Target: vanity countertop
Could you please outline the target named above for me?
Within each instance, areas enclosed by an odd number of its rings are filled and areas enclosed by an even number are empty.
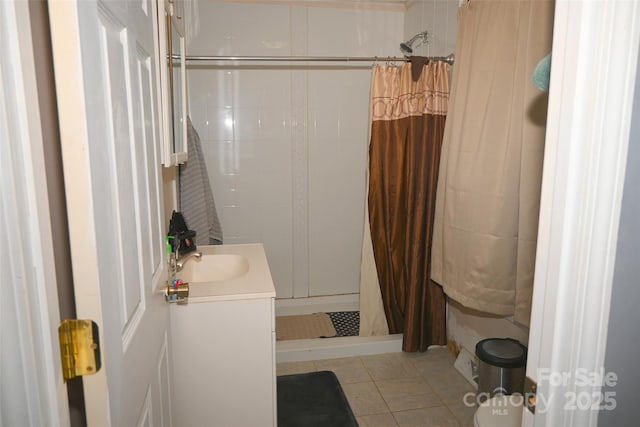
[[[206,246],[198,246],[197,250],[202,252],[202,258],[188,260],[182,276],[180,272],[176,276],[190,284],[189,304],[196,303],[214,301],[244,300],[262,298],[270,298],[275,297],[276,293],[263,245],[259,243],[253,244],[216,245]],[[245,257],[248,262],[248,270],[237,277],[229,279],[210,282],[189,280],[189,271],[198,269],[198,263],[207,262],[207,257],[212,255],[239,255]],[[195,263],[189,267],[188,263]]]

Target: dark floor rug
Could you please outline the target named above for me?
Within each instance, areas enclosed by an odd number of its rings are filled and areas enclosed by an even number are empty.
[[[331,370],[301,374],[277,376],[277,397],[278,427],[358,427],[357,422],[335,374]]]

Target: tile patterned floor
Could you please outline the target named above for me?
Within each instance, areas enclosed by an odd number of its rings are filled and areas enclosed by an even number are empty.
[[[338,377],[353,411],[361,427],[472,427],[475,408],[466,406],[463,398],[465,394],[474,391],[470,384],[463,378],[453,366],[454,359],[446,348],[435,348],[423,353],[392,353],[377,355],[313,361],[281,363],[277,365],[277,374],[282,375],[327,370],[335,372]]]

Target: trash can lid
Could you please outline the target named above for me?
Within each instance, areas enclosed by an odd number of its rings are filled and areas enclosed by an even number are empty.
[[[516,340],[509,338],[490,338],[479,341],[476,345],[476,354],[479,359],[489,364],[503,368],[513,368],[524,367],[526,363],[526,359],[527,351],[526,347]]]

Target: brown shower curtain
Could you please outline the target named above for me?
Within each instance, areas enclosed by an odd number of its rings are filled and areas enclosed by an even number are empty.
[[[445,309],[445,297],[441,287],[429,279],[431,243],[440,152],[445,123],[449,91],[449,65],[442,62],[430,62],[423,67],[417,81],[413,81],[411,63],[400,67],[380,66],[374,68],[372,88],[372,122],[369,165],[370,171],[368,200],[372,243],[384,307],[390,333],[403,333],[403,351],[425,351],[430,344],[446,344]]]

